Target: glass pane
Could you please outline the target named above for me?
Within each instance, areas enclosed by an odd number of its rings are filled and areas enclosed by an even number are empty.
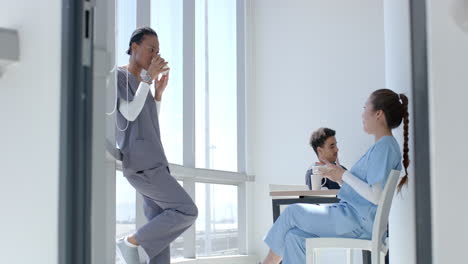
[[[129,42],[131,35],[136,28],[136,0],[117,0],[117,10],[116,33],[116,39],[117,43],[116,54],[116,61],[118,66],[128,65],[129,60],[129,56],[126,52],[129,47]]]
[[[130,234],[134,232],[136,227],[135,223],[136,209],[135,207],[136,203],[136,194],[135,190],[128,182],[121,171],[116,171],[116,239],[117,239]]]
[[[151,3],[151,26],[157,32],[160,44],[160,52],[162,57],[169,62],[170,72],[170,77],[168,86],[165,91],[162,99],[161,110],[159,117],[162,141],[169,162],[179,164],[183,164],[183,65],[183,38],[182,31],[183,17],[182,0],[153,0]]]
[[[230,255],[234,255],[239,253],[238,244],[238,231],[237,198],[237,186],[229,185],[214,184],[196,183],[196,201],[199,211],[199,215],[196,224],[196,252],[197,256],[207,256]]]
[[[196,38],[195,48],[196,52],[196,99],[196,167],[222,170],[237,171],[237,78],[236,1],[232,0],[218,1],[196,0],[195,34]]]

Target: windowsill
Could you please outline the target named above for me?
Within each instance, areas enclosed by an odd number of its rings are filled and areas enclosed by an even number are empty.
[[[182,165],[174,164],[170,163],[169,165],[171,173],[177,180],[191,179],[197,182],[213,183],[226,184],[239,184],[247,182],[255,182],[255,175],[247,175],[246,173],[238,172],[224,171],[211,169],[193,168],[186,167]],[[122,162],[115,160],[116,170],[122,171]]]
[[[179,259],[171,260],[171,263],[195,264],[217,264],[221,263],[240,264],[256,264],[258,260],[256,256],[250,255],[234,255],[230,256],[223,256],[205,257],[201,257],[194,259]]]

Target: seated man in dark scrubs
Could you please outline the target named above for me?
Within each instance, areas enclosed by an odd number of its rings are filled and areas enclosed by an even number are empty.
[[[312,188],[311,177],[313,173],[313,166],[320,165],[325,165],[320,161],[326,160],[331,163],[335,164],[338,157],[338,152],[337,141],[335,137],[336,132],[329,128],[324,128],[322,127],[312,133],[309,144],[313,149],[317,156],[318,161],[311,165],[307,171],[305,177],[306,183],[311,191]],[[340,185],[337,183],[330,180],[325,180],[325,177],[322,181],[322,186],[331,189],[340,189]]]

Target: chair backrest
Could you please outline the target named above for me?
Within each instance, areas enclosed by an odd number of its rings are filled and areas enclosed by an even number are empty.
[[[383,239],[383,235],[386,233],[387,229],[388,220],[391,206],[393,200],[394,194],[400,174],[400,171],[395,170],[391,170],[378,204],[374,222],[373,226],[373,230],[372,239],[374,243],[377,242],[380,248]]]

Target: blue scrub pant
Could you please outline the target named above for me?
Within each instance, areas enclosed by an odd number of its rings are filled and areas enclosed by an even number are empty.
[[[336,237],[369,239],[370,235],[358,224],[349,226],[349,232],[341,233],[337,233],[337,226],[342,224],[345,225],[350,222],[347,218],[346,221],[341,221],[341,214],[332,211],[339,211],[338,205],[293,204],[287,207],[274,224],[266,236],[264,240],[273,252],[282,257],[284,264],[299,264],[306,263],[305,239],[315,237]],[[338,230],[347,230],[341,226]],[[348,217],[352,218],[355,216],[349,215]]]
[[[148,264],[170,264],[170,243],[191,226],[196,220],[198,213],[198,209],[190,197],[171,174],[166,166],[156,168],[138,172],[128,169],[124,169],[124,175],[132,186],[143,196],[144,202],[144,211],[148,222],[135,232],[135,238],[149,256]]]

